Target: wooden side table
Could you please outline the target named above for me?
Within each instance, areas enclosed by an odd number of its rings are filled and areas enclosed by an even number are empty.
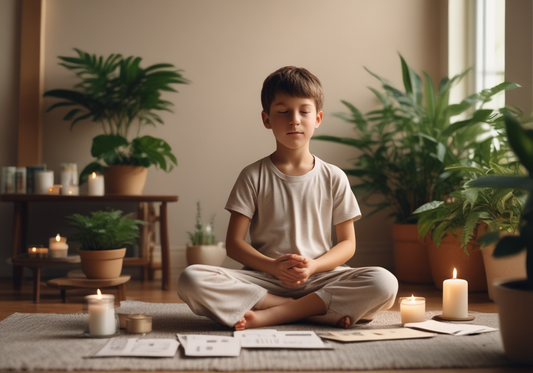
[[[63,258],[37,258],[29,257],[28,254],[21,254],[17,256],[10,259],[11,262],[14,266],[27,267],[31,269],[33,273],[33,291],[34,303],[40,303],[40,273],[41,267],[50,266],[60,266],[76,264],[81,262],[79,255],[70,256]]]
[[[51,287],[60,289],[63,303],[66,303],[66,290],[85,288],[97,289],[99,288],[118,287],[118,295],[119,301],[126,300],[126,289],[125,284],[130,280],[131,276],[129,275],[121,275],[120,277],[111,279],[87,279],[81,270],[73,270],[68,273],[67,277],[50,280],[46,283]]]
[[[139,202],[139,218],[150,224],[142,228],[140,243],[140,253],[138,258],[124,258],[124,266],[139,266],[143,268],[143,279],[146,279],[153,269],[158,269],[158,266],[153,266],[149,257],[149,248],[154,246],[148,241],[155,236],[149,232],[148,228],[158,221],[160,230],[162,283],[162,290],[170,290],[170,262],[167,203],[178,201],[178,196],[123,195],[87,196],[55,195],[13,194],[0,194],[0,201],[14,203],[13,227],[13,259],[24,252],[26,245],[26,234],[29,228],[28,223],[29,207],[30,203],[47,202],[76,202],[83,203],[106,202]],[[22,267],[14,264],[13,273],[14,289],[20,289],[22,278]],[[153,203],[160,203],[158,218],[151,212]]]

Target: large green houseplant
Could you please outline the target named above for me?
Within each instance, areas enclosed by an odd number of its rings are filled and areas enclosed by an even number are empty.
[[[71,130],[77,122],[90,120],[102,126],[103,134],[94,137],[90,155],[97,159],[85,167],[81,173],[79,183],[83,184],[92,172],[101,172],[110,167],[118,166],[141,167],[145,169],[153,165],[168,172],[178,163],[169,144],[162,139],[146,135],[140,136],[143,127],[147,125],[154,126],[158,123],[163,124],[162,118],[157,113],[161,111],[170,111],[172,103],[162,98],[162,92],[176,92],[172,85],[179,84],[187,84],[188,80],[183,77],[181,71],[175,69],[173,65],[167,63],[155,64],[144,68],[140,66],[141,57],[124,57],[119,54],[112,54],[106,57],[93,55],[75,48],[78,57],[59,57],[62,66],[74,72],[81,81],[72,90],[62,89],[53,89],[45,92],[44,96],[57,98],[63,100],[50,106],[47,111],[65,107],[71,108],[62,119],[71,122]]]
[[[493,256],[498,257],[505,257],[517,254],[525,250],[526,254],[525,266],[527,277],[522,279],[502,280],[495,284],[495,297],[499,307],[500,329],[506,354],[513,361],[524,364],[533,365],[533,321],[531,317],[533,310],[533,130],[523,128],[516,118],[506,113],[505,120],[507,135],[510,145],[527,172],[527,176],[523,177],[497,176],[487,177],[477,180],[472,184],[476,187],[489,187],[522,189],[529,192],[519,224],[519,235],[501,237],[495,232],[491,232],[481,237],[478,241],[484,245],[498,240]]]
[[[400,54],[403,89],[397,89],[386,79],[368,70],[381,84],[382,90],[370,88],[381,106],[364,114],[351,103],[342,101],[349,110],[349,114],[341,113],[335,115],[353,125],[355,137],[315,136],[314,139],[342,144],[355,148],[358,152],[353,159],[353,168],[344,170],[347,174],[356,178],[357,182],[352,187],[353,192],[371,208],[371,212],[367,217],[386,208],[396,224],[392,225],[396,273],[401,282],[427,282],[431,280],[424,244],[418,241],[416,219],[412,212],[425,203],[440,199],[460,183],[461,175],[452,171],[445,171],[446,167],[464,160],[479,161],[490,152],[491,145],[501,134],[500,130],[503,126],[500,110],[485,109],[484,105],[498,92],[514,88],[519,85],[506,82],[467,97],[457,104],[449,104],[450,89],[467,74],[468,70],[450,78],[444,77],[436,88],[428,73],[424,73],[424,81],[406,62]],[[381,196],[379,203],[371,203],[371,196]],[[467,119],[456,119],[460,113]],[[492,133],[487,128],[496,129]]]
[[[197,206],[196,223],[193,231],[188,233],[191,243],[186,246],[186,256],[188,265],[199,264],[204,264],[216,266],[220,266],[226,257],[226,251],[221,242],[217,243],[214,232],[214,215],[211,219],[209,223],[205,224],[202,222],[201,213],[201,205],[199,200]]]
[[[88,278],[118,278],[121,272],[123,259],[126,251],[125,245],[134,243],[139,236],[139,225],[147,224],[144,221],[132,218],[128,216],[124,216],[122,210],[109,210],[91,212],[89,215],[74,214],[67,217],[71,226],[75,229],[75,233],[71,235],[70,239],[81,244],[79,251],[82,263],[82,270]]]

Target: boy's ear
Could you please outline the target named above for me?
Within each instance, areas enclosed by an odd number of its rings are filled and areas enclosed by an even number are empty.
[[[263,123],[266,129],[271,129],[271,127],[269,119],[269,115],[264,111],[262,111],[261,114]]]
[[[318,128],[320,125],[322,121],[323,117],[323,112],[321,111],[317,113],[316,121],[315,126],[315,128]]]

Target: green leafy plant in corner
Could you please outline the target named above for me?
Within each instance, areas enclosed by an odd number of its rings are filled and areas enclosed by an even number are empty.
[[[451,193],[446,201],[433,201],[425,204],[413,212],[419,215],[418,230],[420,236],[424,237],[431,231],[433,241],[439,246],[443,238],[449,234],[455,234],[457,227],[462,229],[460,240],[463,249],[468,256],[467,245],[474,236],[477,226],[481,223],[487,223],[489,231],[499,235],[500,231],[513,232],[518,230],[521,216],[527,193],[521,189],[502,187],[474,187],[475,181],[484,176],[505,176],[510,177],[523,176],[524,173],[517,162],[507,165],[491,164],[491,167],[477,166],[465,166],[459,165],[446,168],[466,172],[470,175],[465,179],[461,188]]]
[[[352,104],[346,101],[342,101],[350,113],[337,113],[336,116],[353,125],[355,137],[315,136],[315,140],[328,141],[353,147],[360,152],[353,160],[354,167],[344,170],[349,176],[357,177],[358,183],[352,186],[353,193],[361,197],[372,210],[369,216],[384,209],[392,209],[390,216],[398,223],[412,223],[416,221],[413,211],[420,206],[450,193],[455,185],[460,185],[461,175],[451,170],[445,171],[446,167],[466,160],[486,164],[495,160],[490,158],[493,145],[502,135],[503,129],[502,110],[485,109],[484,105],[498,92],[518,87],[517,84],[506,82],[467,97],[457,104],[449,104],[450,89],[467,74],[466,70],[450,79],[445,76],[436,88],[429,75],[424,72],[424,82],[400,55],[404,90],[397,89],[387,80],[367,69],[382,84],[382,90],[370,89],[377,98],[381,107],[364,114]],[[375,195],[383,196],[380,203],[371,203],[369,197]],[[473,110],[467,119],[451,120],[459,115]],[[474,111],[475,104],[480,106]],[[497,160],[499,155],[493,152]]]
[[[164,123],[158,112],[163,111],[171,112],[172,103],[162,98],[162,92],[177,92],[172,86],[176,84],[189,84],[188,80],[183,77],[181,70],[176,70],[172,64],[165,63],[155,64],[142,69],[140,65],[142,59],[138,57],[124,57],[119,54],[111,54],[107,58],[94,56],[75,48],[78,57],[60,56],[61,65],[74,72],[81,82],[74,86],[75,90],[53,89],[46,92],[44,96],[57,98],[63,100],[50,106],[47,111],[65,107],[70,108],[63,120],[71,122],[71,130],[77,122],[89,120],[101,124],[104,134],[94,137],[90,155],[97,159],[84,168],[80,175],[80,184],[84,183],[91,172],[102,172],[105,165],[130,165],[147,167],[154,166],[168,172],[177,164],[176,157],[172,154],[170,145],[164,140],[150,136],[140,136],[141,131],[145,125],[153,126]],[[135,137],[130,140],[130,132],[136,127]]]
[[[216,239],[214,233],[214,215],[208,224],[203,224],[201,217],[201,209],[200,200],[197,203],[197,211],[195,228],[193,232],[188,232],[189,237],[192,245],[212,245],[216,244]]]
[[[520,189],[526,191],[528,195],[519,224],[519,236],[508,236],[500,238],[497,232],[489,232],[482,236],[477,242],[483,245],[488,245],[495,242],[498,242],[493,254],[494,257],[503,257],[516,254],[526,249],[526,260],[527,284],[529,289],[533,289],[533,173],[533,130],[523,128],[519,121],[511,115],[506,114],[505,119],[506,130],[509,143],[518,158],[520,162],[527,171],[527,176],[521,177],[499,176],[495,176],[480,178],[471,184],[476,187],[486,187],[509,188]]]
[[[133,244],[139,236],[139,225],[146,225],[144,221],[132,218],[128,216],[123,216],[123,212],[119,210],[94,211],[88,215],[74,214],[67,217],[69,224],[77,231],[69,238],[73,241],[81,243],[80,250],[110,250],[122,248],[127,244]]]

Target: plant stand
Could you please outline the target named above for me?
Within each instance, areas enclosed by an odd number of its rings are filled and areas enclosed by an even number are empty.
[[[121,275],[120,277],[111,279],[87,279],[81,270],[73,270],[75,271],[70,271],[66,277],[50,280],[47,283],[49,287],[56,288],[60,290],[63,303],[66,303],[66,290],[85,288],[93,289],[114,287],[118,287],[118,297],[119,301],[126,300],[126,289],[125,284],[131,279],[131,275]]]

